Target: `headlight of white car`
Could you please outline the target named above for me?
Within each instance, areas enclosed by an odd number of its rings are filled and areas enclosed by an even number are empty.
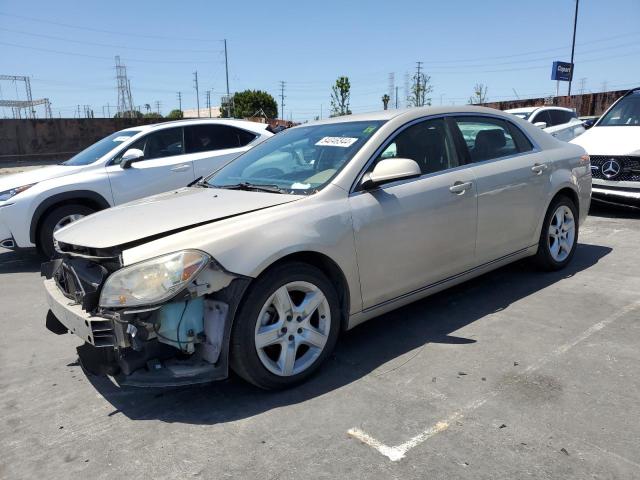
[[[201,251],[193,250],[185,250],[159,257],[130,266],[117,271],[108,277],[102,289],[99,304],[103,307],[125,307],[156,304],[169,299],[189,283],[203,268],[210,260],[209,256]]]
[[[0,201],[5,201],[26,190],[36,184],[29,184],[27,185],[26,185],[14,188],[0,192]]]

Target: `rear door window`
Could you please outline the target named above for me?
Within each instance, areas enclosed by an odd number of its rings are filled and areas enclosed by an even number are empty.
[[[470,161],[474,163],[514,155],[521,152],[521,148],[526,150],[526,144],[519,146],[516,141],[508,123],[498,118],[465,116],[466,117],[454,117],[454,122],[457,126],[463,138],[468,151]]]
[[[551,120],[553,126],[558,125],[564,124],[569,122],[571,117],[569,112],[562,110],[550,110],[549,112]]]
[[[193,125],[185,128],[186,153],[193,153],[243,147],[255,139],[257,135],[247,131],[226,125]]]

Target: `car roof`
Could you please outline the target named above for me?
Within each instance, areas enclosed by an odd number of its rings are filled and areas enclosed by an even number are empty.
[[[470,105],[452,106],[437,106],[417,107],[401,109],[393,109],[341,116],[333,117],[300,125],[293,128],[298,128],[311,125],[318,125],[335,123],[365,121],[387,121],[392,119],[404,117],[408,120],[412,118],[418,118],[426,116],[455,113],[460,114],[487,114],[505,116],[502,111],[495,109],[486,107]]]
[[[244,120],[228,119],[219,119],[208,118],[204,119],[182,119],[137,126],[124,129],[121,131],[138,131],[145,132],[178,126],[204,125],[211,124],[228,125],[258,133],[262,133],[267,130],[268,124]]]

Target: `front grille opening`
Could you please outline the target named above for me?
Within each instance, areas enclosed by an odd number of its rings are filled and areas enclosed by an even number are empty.
[[[612,156],[590,155],[590,157],[592,168],[592,177],[598,179],[610,181],[640,181],[640,157],[628,156]],[[615,160],[620,166],[620,171],[617,175],[611,176],[607,176],[603,171],[603,169],[609,160]]]

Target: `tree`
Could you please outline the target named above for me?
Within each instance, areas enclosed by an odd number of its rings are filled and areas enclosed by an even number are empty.
[[[276,118],[277,114],[278,106],[273,96],[266,92],[259,90],[246,90],[234,94],[232,99],[233,111],[233,116],[237,118],[244,118],[263,115],[269,118]],[[225,118],[229,116],[228,112],[229,108],[221,108],[221,116]]]
[[[170,111],[166,118],[175,119],[182,119],[184,116],[183,111],[179,109],[175,109]]]
[[[388,94],[384,94],[382,97],[383,106],[384,110],[387,110],[388,108],[388,104],[390,100],[390,98]]]
[[[431,97],[426,96],[433,91],[433,87],[430,84],[430,76],[423,73],[416,73],[413,77],[410,93],[407,99],[407,105],[410,107],[419,107],[427,105],[431,105]]]
[[[342,76],[337,79],[335,84],[332,88],[331,103],[331,116],[349,115],[353,112],[349,109],[350,95],[350,83],[348,77]]]
[[[160,114],[156,112],[148,112],[143,115],[143,118],[156,119],[160,119],[164,117]]]
[[[151,109],[151,105],[147,103],[144,106],[147,114],[149,113]]]
[[[143,118],[143,114],[139,111],[138,110],[135,110],[131,111],[126,111],[121,114],[119,112],[114,115],[114,118],[136,118],[138,119]]]
[[[482,104],[486,103],[487,99],[487,86],[481,83],[476,83],[474,87],[474,91],[473,96],[469,97],[469,104]]]

